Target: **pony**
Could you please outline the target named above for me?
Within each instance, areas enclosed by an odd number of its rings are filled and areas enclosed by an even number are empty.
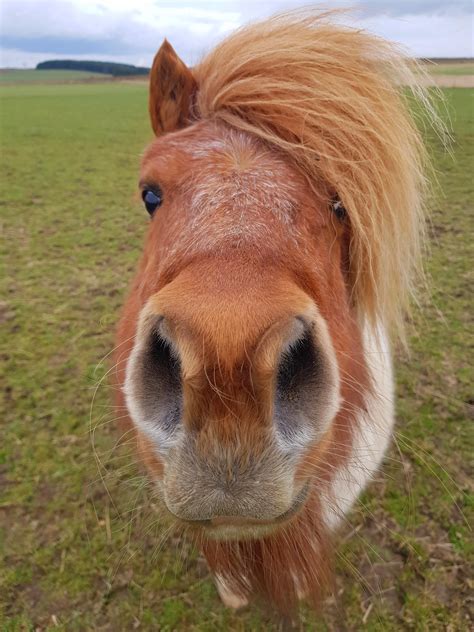
[[[417,82],[417,69],[393,45],[366,32],[339,24],[329,12],[286,13],[239,29],[220,43],[193,68],[187,67],[166,39],[155,56],[150,75],[149,112],[155,137],[142,156],[139,189],[150,220],[143,253],[118,326],[118,404],[126,407],[140,462],[144,464],[165,516],[192,535],[204,554],[224,604],[237,608],[258,595],[282,612],[291,612],[302,598],[317,607],[332,585],[332,545],[348,511],[381,463],[395,423],[391,346],[404,337],[404,324],[420,275],[427,187],[427,154],[409,103],[408,91],[430,109],[429,100]]]

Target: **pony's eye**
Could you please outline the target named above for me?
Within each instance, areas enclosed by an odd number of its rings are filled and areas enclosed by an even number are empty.
[[[337,196],[333,198],[331,202],[331,206],[332,210],[336,216],[340,221],[344,220],[347,214],[346,210],[343,205],[340,199]]]
[[[146,209],[150,216],[154,213],[157,208],[161,205],[162,201],[162,193],[159,189],[156,188],[152,189],[144,189],[142,192],[142,198]]]

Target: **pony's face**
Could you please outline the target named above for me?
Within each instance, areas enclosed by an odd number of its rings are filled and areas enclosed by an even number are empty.
[[[360,368],[348,366],[347,349],[356,359],[359,336],[350,308],[344,273],[344,224],[334,215],[324,193],[318,198],[294,167],[255,139],[213,123],[201,123],[155,140],[144,155],[140,183],[143,192],[154,191],[162,202],[153,212],[139,282],[142,287],[142,302],[133,350],[128,361],[126,384],[127,404],[139,432],[159,490],[169,511],[179,519],[201,527],[213,537],[262,533],[287,521],[302,507],[309,494],[314,476],[323,475],[328,459],[335,420],[348,386],[342,387],[341,371],[348,375],[360,375]]]
[[[152,217],[141,266],[123,319],[134,342],[126,366],[125,392],[127,405],[138,434],[140,447],[162,500],[172,515],[213,538],[257,537],[281,527],[301,511],[310,496],[316,497],[347,450],[351,429],[351,411],[361,404],[366,379],[360,332],[351,308],[346,266],[348,226],[330,207],[331,191],[322,183],[317,192],[288,160],[255,137],[209,120],[158,137],[144,153],[139,186]]]
[[[259,593],[285,613],[304,595],[317,605],[329,583],[331,536],[380,463],[390,439],[394,420],[391,357],[387,334],[401,333],[415,283],[422,246],[426,153],[405,99],[407,87],[433,112],[407,60],[389,44],[358,29],[332,24],[327,12],[285,14],[242,28],[224,40],[191,71],[165,41],[156,55],[150,75],[150,116],[156,138],[143,155],[140,189],[151,220],[143,256],[120,322],[116,358],[118,406],[126,402],[138,443],[138,451],[165,506],[178,522],[194,526],[198,541],[226,604]]]

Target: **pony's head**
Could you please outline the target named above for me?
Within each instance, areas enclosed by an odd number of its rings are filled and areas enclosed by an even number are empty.
[[[383,455],[391,425],[391,405],[381,405],[381,417],[369,431],[373,452],[365,457],[357,442],[367,429],[362,423],[374,413],[378,387],[388,379],[382,398],[390,399],[390,379],[381,375],[388,362],[373,369],[369,355],[381,351],[374,341],[384,330],[399,331],[419,256],[423,149],[401,92],[401,84],[412,83],[408,65],[389,45],[358,30],[331,25],[325,17],[284,16],[244,28],[228,38],[193,69],[188,69],[165,40],[152,67],[149,108],[155,138],[143,155],[140,180],[141,195],[151,219],[143,256],[121,323],[119,339],[126,401],[143,457],[165,507],[174,518],[200,532],[210,565],[239,584],[241,592],[256,584],[274,598],[285,583],[277,573],[289,575],[284,596],[315,592],[318,583],[310,578],[323,567],[325,534],[351,503]],[[349,471],[356,449],[361,463],[345,499],[336,497],[337,476]],[[275,570],[276,559],[287,568]],[[227,541],[238,540],[235,549]]]

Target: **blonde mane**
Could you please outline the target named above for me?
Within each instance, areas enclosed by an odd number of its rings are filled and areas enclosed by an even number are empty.
[[[339,196],[348,213],[351,230],[350,269],[353,300],[359,316],[373,325],[382,322],[390,332],[403,336],[403,323],[415,290],[424,236],[424,203],[427,188],[426,169],[428,163],[425,149],[406,97],[407,91],[415,95],[435,118],[430,102],[417,80],[418,70],[416,63],[403,56],[395,46],[363,31],[331,23],[334,12],[291,12],[245,27],[231,35],[209,53],[194,70],[198,86],[195,106],[197,118],[222,120],[232,127],[254,134],[286,154],[304,173],[312,187],[318,189],[323,182]]]

